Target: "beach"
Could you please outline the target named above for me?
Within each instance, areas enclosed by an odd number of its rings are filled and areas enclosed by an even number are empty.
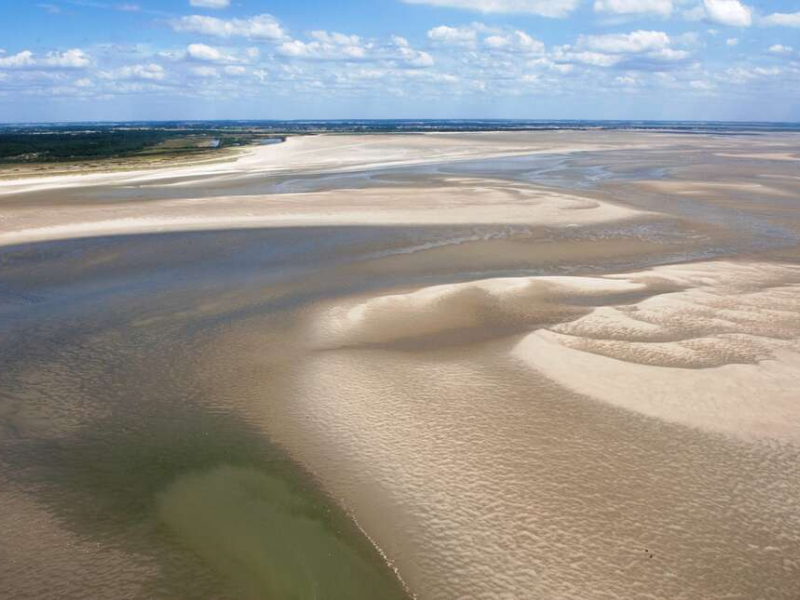
[[[0,578],[8,598],[319,598],[652,599],[797,598],[800,594],[800,187],[800,133],[698,134],[610,130],[298,136],[277,144],[242,149],[230,160],[154,169],[0,180],[0,525],[7,536],[0,554]]]

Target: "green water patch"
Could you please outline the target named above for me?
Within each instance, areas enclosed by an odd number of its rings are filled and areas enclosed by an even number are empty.
[[[312,478],[253,426],[227,411],[208,411],[206,403],[180,402],[151,403],[145,411],[130,398],[115,415],[59,439],[18,440],[3,458],[4,477],[28,490],[63,527],[78,534],[83,540],[129,555],[131,562],[157,574],[142,583],[142,598],[332,599],[397,599],[409,597],[398,578],[350,517],[317,487]]]
[[[326,509],[307,495],[294,490],[281,479],[253,469],[224,466],[181,477],[159,496],[159,515],[172,531],[219,573],[224,574],[246,598],[310,599],[315,598],[379,598],[391,596],[385,578],[345,539],[338,535]]]

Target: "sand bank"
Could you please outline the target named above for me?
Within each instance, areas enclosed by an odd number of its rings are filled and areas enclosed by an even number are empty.
[[[200,198],[191,200],[170,200],[129,203],[114,206],[85,204],[44,211],[34,207],[21,206],[7,213],[0,224],[0,246],[40,241],[135,233],[321,225],[361,225],[506,224],[522,224],[534,226],[575,226],[648,217],[648,213],[570,194],[534,190],[505,182],[474,179],[453,179],[446,185],[432,185],[422,193],[416,188],[364,189],[350,191],[346,194],[318,193]]]

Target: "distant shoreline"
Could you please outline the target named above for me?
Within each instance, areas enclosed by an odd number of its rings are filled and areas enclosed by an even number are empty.
[[[175,121],[149,121],[0,124],[0,180],[42,176],[154,169],[201,163],[229,162],[241,154],[233,150],[284,142],[289,137],[309,135],[352,135],[427,134],[584,131],[635,132],[681,135],[749,136],[800,132],[800,122],[669,121],[458,119],[420,119],[366,120]]]

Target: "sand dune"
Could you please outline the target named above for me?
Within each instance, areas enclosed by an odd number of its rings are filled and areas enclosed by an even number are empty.
[[[531,334],[514,347],[514,355],[560,384],[585,395],[655,417],[713,431],[750,436],[800,440],[800,404],[797,399],[800,370],[800,269],[792,265],[714,263],[665,268],[624,276],[626,281],[666,280],[683,290],[651,297],[632,305],[599,310],[569,323]]]
[[[332,348],[388,345],[422,339],[427,348],[435,348],[441,334],[472,332],[506,337],[524,331],[532,332],[516,344],[511,354],[559,384],[580,393],[651,416],[715,431],[800,440],[800,405],[797,401],[797,385],[800,379],[800,267],[764,264],[715,262],[657,268],[649,271],[601,277],[538,277],[497,279],[430,287],[409,293],[375,297],[352,305],[337,305],[318,317],[311,338],[318,347]]]
[[[576,277],[536,277],[532,278],[507,278],[431,287],[411,293],[377,297],[352,306],[337,306],[321,317],[315,325],[317,343],[323,347],[372,344],[387,344],[398,341],[430,337],[440,333],[475,328],[494,329],[501,334],[509,329],[532,328],[574,319],[591,311],[586,305],[593,301],[602,305],[610,296],[637,292],[647,288],[644,284],[608,279],[596,279]],[[580,297],[581,303],[570,303]]]

